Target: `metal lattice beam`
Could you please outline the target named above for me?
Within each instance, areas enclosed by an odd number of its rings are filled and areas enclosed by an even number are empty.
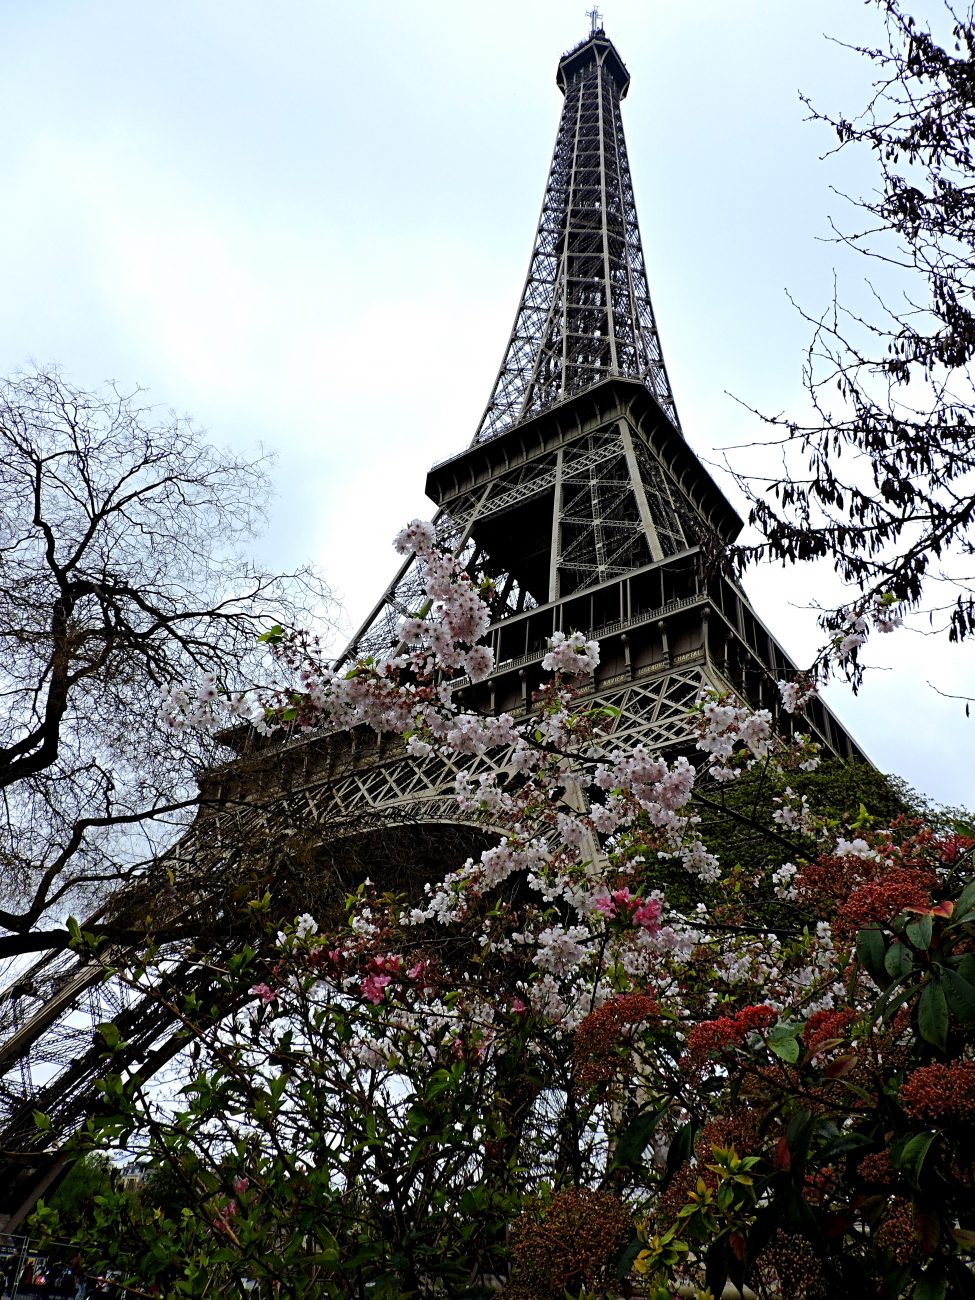
[[[677,429],[679,422],[664,363],[650,296],[620,110],[630,78],[612,43],[600,29],[560,60],[558,81],[565,98],[528,273],[508,346],[474,442],[492,439],[515,424],[613,375],[642,381]]]

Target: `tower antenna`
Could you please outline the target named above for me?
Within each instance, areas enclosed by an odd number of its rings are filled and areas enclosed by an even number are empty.
[[[591,21],[591,35],[594,35],[602,29],[602,13],[594,6],[587,14]]]

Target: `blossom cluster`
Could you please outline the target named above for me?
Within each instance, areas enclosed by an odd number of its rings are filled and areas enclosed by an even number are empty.
[[[687,1039],[688,1050],[692,1058],[700,1060],[710,1055],[723,1053],[744,1043],[749,1034],[768,1029],[778,1021],[778,1012],[768,1005],[754,1005],[745,1007],[731,1016],[724,1016],[711,1021],[702,1021],[693,1027]]]
[[[441,759],[454,768],[458,812],[494,831],[496,843],[425,886],[422,897],[394,903],[364,886],[341,936],[318,936],[314,917],[300,916],[287,937],[342,996],[357,1000],[376,1023],[349,1051],[359,1065],[392,1070],[408,1048],[443,1055],[470,1051],[489,1056],[513,1015],[529,1015],[549,1032],[570,1036],[593,1015],[651,987],[681,1003],[682,970],[694,962],[708,985],[697,1004],[706,1010],[759,985],[781,1008],[800,997],[807,1011],[829,1010],[838,994],[832,929],[826,920],[810,928],[804,945],[786,947],[775,934],[742,931],[714,937],[709,903],[682,912],[659,886],[664,873],[678,868],[701,895],[721,882],[722,864],[701,838],[694,797],[701,774],[685,755],[670,761],[640,745],[620,746],[595,714],[577,707],[576,682],[599,665],[599,646],[579,632],[554,634],[542,664],[554,680],[540,692],[534,716],[522,723],[509,715],[485,716],[459,708],[449,682],[459,673],[475,681],[493,669],[491,650],[483,642],[491,619],[484,592],[458,557],[439,544],[433,525],[415,520],[396,537],[396,549],[414,563],[426,602],[401,621],[401,643],[382,661],[364,660],[339,670],[324,664],[314,638],[283,636],[270,646],[293,685],[247,697],[227,697],[210,678],[196,691],[170,691],[165,708],[169,726],[210,725],[232,714],[264,730],[368,727],[405,736],[414,760]],[[809,770],[818,758],[805,736],[790,747],[773,739],[771,713],[751,710],[733,696],[706,692],[695,706],[698,745],[712,780],[733,781],[759,762]],[[691,1028],[687,1051],[699,1058],[777,1020],[777,1009],[746,1009]],[[480,983],[457,1001],[456,972],[448,973],[438,954],[445,937],[463,933],[473,945]],[[805,798],[788,787],[777,797],[772,823],[811,838],[823,833]],[[785,902],[811,898],[815,874],[789,863],[768,869],[768,886]],[[881,860],[882,852],[856,837],[830,845],[833,862]],[[278,1015],[285,991],[265,981],[251,989],[260,1015]],[[815,694],[813,685],[779,683],[785,708],[799,709]],[[505,994],[500,1004],[486,971],[495,971]]]
[[[772,737],[772,717],[768,710],[753,711],[741,705],[732,698],[712,692],[703,698],[699,706],[699,734],[696,747],[713,758],[708,774],[714,779],[723,782],[733,780],[757,760],[768,756]]]
[[[599,663],[599,647],[598,642],[586,639],[583,633],[574,632],[567,636],[562,632],[556,631],[550,640],[549,649],[542,661],[542,666],[546,671],[563,673],[567,676],[578,676],[593,673]]]
[[[953,1061],[948,1063],[935,1063],[919,1067],[911,1073],[899,1091],[898,1100],[907,1113],[928,1124],[970,1125],[975,1119],[975,1061]]]

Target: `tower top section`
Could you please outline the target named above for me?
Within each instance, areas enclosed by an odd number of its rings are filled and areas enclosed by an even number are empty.
[[[592,63],[602,63],[606,72],[615,82],[620,100],[625,97],[630,81],[630,76],[618,52],[601,27],[595,25],[594,19],[594,27],[589,37],[562,56],[557,69],[556,83],[564,95],[573,79],[584,74]]]
[[[649,291],[619,104],[629,88],[630,74],[593,9],[590,35],[560,58],[556,77],[564,102],[528,273],[509,342],[489,401],[476,434],[475,443],[489,441],[517,425],[611,378],[631,379],[644,384],[671,425],[679,432],[678,418],[664,364]]]

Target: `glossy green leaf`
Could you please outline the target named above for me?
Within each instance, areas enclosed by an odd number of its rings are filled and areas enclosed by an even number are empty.
[[[911,1184],[916,1187],[919,1185],[924,1163],[937,1136],[936,1132],[925,1132],[912,1136],[893,1156],[893,1163],[900,1169]]]
[[[795,1063],[799,1058],[801,1049],[800,1044],[796,1037],[785,1037],[774,1039],[770,1037],[768,1043],[770,1050],[781,1059],[788,1063]]]
[[[926,952],[930,947],[933,930],[933,918],[928,914],[907,925],[905,932],[906,936],[915,949]]]
[[[611,1168],[636,1167],[641,1163],[644,1152],[649,1144],[660,1120],[669,1107],[669,1103],[654,1111],[641,1114],[632,1122],[619,1138],[614,1153]]]
[[[941,984],[950,1011],[961,1023],[967,1026],[975,1025],[975,989],[963,976],[948,968],[943,968],[941,972]]]
[[[886,987],[889,982],[884,965],[886,947],[883,932],[875,927],[860,929],[857,935],[856,942],[857,957],[863,967],[880,987]]]
[[[971,880],[964,889],[956,902],[952,918],[953,923],[968,919],[970,914],[975,911],[975,880]]]
[[[667,1179],[668,1181],[684,1162],[688,1160],[692,1154],[697,1133],[697,1127],[692,1119],[678,1129],[670,1145],[667,1155]]]
[[[638,1238],[634,1238],[620,1251],[616,1261],[616,1276],[618,1280],[623,1281],[628,1277],[634,1261],[644,1245]]]
[[[884,960],[885,969],[890,976],[896,980],[904,978],[912,969],[914,962],[914,954],[910,947],[899,941],[894,941],[887,951]]]
[[[816,1128],[816,1121],[811,1111],[805,1110],[799,1112],[791,1119],[786,1132],[786,1139],[789,1151],[794,1162],[803,1162],[807,1157],[811,1141]]]
[[[944,1050],[948,1026],[948,1009],[944,991],[938,982],[931,980],[924,985],[918,1004],[918,1026],[922,1037],[928,1042],[939,1048]]]

